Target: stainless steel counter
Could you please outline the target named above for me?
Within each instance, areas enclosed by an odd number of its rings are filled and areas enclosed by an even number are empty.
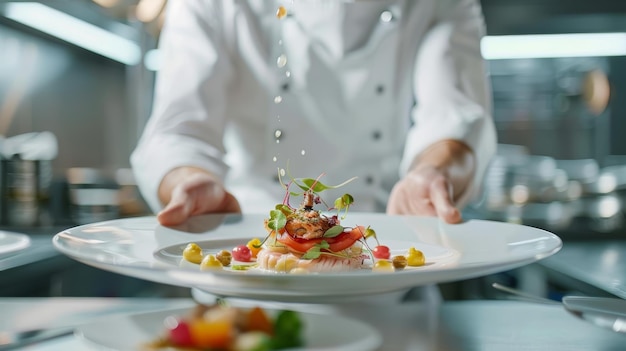
[[[590,286],[621,298],[626,299],[626,240],[599,240],[595,241],[566,241],[561,251],[554,255],[537,263],[548,271],[550,279],[575,288],[577,284],[581,286]]]

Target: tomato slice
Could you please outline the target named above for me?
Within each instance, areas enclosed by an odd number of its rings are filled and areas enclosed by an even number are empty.
[[[364,237],[365,228],[361,226],[358,226],[347,232],[344,232],[332,238],[324,238],[308,239],[296,238],[285,232],[278,235],[276,240],[287,246],[295,252],[304,253],[322,241],[326,241],[329,245],[328,251],[333,252],[338,252],[346,249],[350,247],[358,240]]]

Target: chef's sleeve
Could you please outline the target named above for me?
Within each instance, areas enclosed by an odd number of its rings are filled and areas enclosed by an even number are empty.
[[[158,211],[162,206],[158,197],[158,189],[162,179],[171,170],[180,166],[194,166],[208,170],[223,179],[228,169],[222,158],[225,152],[222,138],[225,127],[225,91],[232,69],[222,29],[219,2],[199,0],[168,1],[166,18],[159,42],[159,48],[163,55],[163,64],[157,75],[152,113],[138,144],[131,156],[131,163],[140,191],[153,211]]]
[[[475,0],[443,0],[438,2],[437,19],[421,44],[416,59],[413,80],[416,104],[411,113],[412,125],[409,130],[400,170],[402,175],[406,173],[417,156],[429,146],[444,139],[460,140],[469,146],[475,154],[477,162],[475,176],[469,188],[463,193],[458,202],[458,206],[463,206],[478,193],[486,169],[496,149],[496,133],[491,114],[491,93],[485,64],[480,51],[480,40],[484,35],[485,27],[480,5]]]

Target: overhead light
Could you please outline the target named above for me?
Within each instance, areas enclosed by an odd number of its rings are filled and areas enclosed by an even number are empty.
[[[140,62],[141,52],[139,45],[133,41],[118,35],[40,3],[30,2],[16,2],[5,4],[5,17],[80,47],[119,62],[129,65],[134,65]]]
[[[515,35],[491,36],[484,37],[481,42],[481,51],[484,58],[489,60],[504,59],[545,58],[586,57],[626,56],[626,33],[597,33],[561,34]]]

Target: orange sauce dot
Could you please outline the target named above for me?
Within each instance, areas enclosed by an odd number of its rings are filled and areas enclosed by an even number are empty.
[[[281,6],[279,6],[277,11],[276,14],[277,18],[281,19],[285,17],[287,15],[287,11],[285,7]]]

